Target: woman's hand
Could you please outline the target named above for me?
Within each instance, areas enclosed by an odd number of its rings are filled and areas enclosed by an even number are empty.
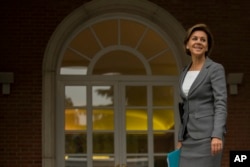
[[[217,138],[212,138],[211,143],[211,154],[214,155],[222,151],[223,149],[223,141],[221,139]]]
[[[182,142],[179,141],[177,144],[176,148],[179,149],[182,147]]]

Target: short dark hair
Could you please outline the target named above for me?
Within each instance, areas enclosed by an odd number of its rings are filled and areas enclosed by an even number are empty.
[[[208,56],[210,54],[213,47],[214,42],[213,40],[213,36],[211,32],[206,24],[200,23],[202,24],[197,24],[188,29],[187,32],[186,36],[184,40],[184,44],[186,55],[187,53],[190,57],[191,55],[190,50],[186,48],[186,44],[187,44],[190,38],[193,33],[193,32],[198,31],[202,31],[206,33],[208,40],[208,50],[205,54],[205,56]]]

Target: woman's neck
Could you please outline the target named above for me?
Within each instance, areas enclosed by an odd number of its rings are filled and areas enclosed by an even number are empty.
[[[192,71],[200,71],[202,68],[205,61],[205,57],[201,56],[203,57],[192,57],[192,64],[189,70]]]

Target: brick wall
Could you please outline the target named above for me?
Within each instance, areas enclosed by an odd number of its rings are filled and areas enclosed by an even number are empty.
[[[37,0],[33,1],[29,0],[10,0],[7,2],[3,2],[0,8],[0,12],[1,24],[0,28],[1,38],[0,72],[14,72],[15,78],[15,82],[11,86],[11,94],[6,96],[0,94],[0,166],[7,167],[42,167],[41,156],[41,133],[42,125],[41,114],[42,65],[43,57],[46,45],[50,37],[58,24],[71,12],[76,8],[87,2],[87,0]],[[235,96],[229,95],[228,102],[228,132],[226,139],[225,151],[223,161],[223,167],[229,167],[229,150],[250,150],[250,90],[250,56],[248,51],[250,42],[250,2],[246,0],[232,1],[234,0],[214,0],[206,1],[194,0],[190,1],[178,0],[150,0],[164,8],[170,13],[186,28],[198,22],[205,22],[210,26],[215,38],[215,47],[211,58],[223,64],[227,73],[234,72],[244,72],[243,83],[238,87],[239,94]]]

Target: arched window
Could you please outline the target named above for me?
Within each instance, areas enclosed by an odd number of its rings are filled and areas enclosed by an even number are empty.
[[[83,6],[75,11],[62,23],[54,34],[47,48],[44,61],[43,120],[44,127],[43,131],[44,145],[43,166],[59,167],[64,166],[86,166],[90,167],[103,166],[131,165],[142,166],[166,166],[166,153],[174,149],[178,129],[177,90],[178,74],[182,65],[186,61],[182,57],[182,48],[180,40],[183,32],[177,22],[165,11],[160,8],[154,10],[155,5],[149,2],[123,2],[117,7],[116,0],[107,2],[100,0]],[[152,22],[152,13],[159,13],[159,17],[154,16]],[[87,14],[82,10],[88,10]]]
[[[171,48],[169,47],[167,42],[155,28],[148,25],[142,21],[133,19],[133,16],[124,17],[124,16],[117,17],[111,16],[111,18],[107,17],[97,22],[90,23],[79,32],[72,38],[63,54],[63,57],[60,69],[60,74],[71,75],[105,75],[113,73],[117,75],[169,75],[176,76],[178,73],[177,63]]]

